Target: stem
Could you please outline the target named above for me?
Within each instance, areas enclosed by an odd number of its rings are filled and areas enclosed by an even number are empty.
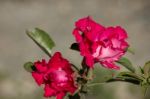
[[[90,87],[103,84],[107,84],[103,82],[104,83],[95,83],[89,84],[86,86]]]
[[[87,78],[90,80],[94,79],[93,78],[93,69],[89,68],[87,72]]]
[[[53,56],[50,54],[47,55],[51,58]]]
[[[80,71],[78,67],[73,64],[71,64],[72,68],[73,66],[74,68],[75,69],[79,72]]]

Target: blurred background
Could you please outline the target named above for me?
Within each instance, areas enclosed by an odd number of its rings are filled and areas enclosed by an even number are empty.
[[[34,27],[38,27],[48,32],[56,43],[56,46],[53,51],[61,51],[64,57],[69,59],[72,62],[79,65],[81,61],[81,58],[78,52],[73,51],[69,49],[70,45],[75,41],[72,35],[72,31],[74,27],[74,22],[80,18],[85,17],[89,15],[93,17],[94,20],[105,26],[115,26],[119,25],[126,29],[129,36],[128,40],[131,45],[131,47],[135,49],[135,55],[127,54],[127,57],[132,60],[135,66],[143,66],[145,61],[150,60],[150,12],[150,0],[0,0],[0,99],[43,99],[43,93],[42,88],[39,88],[32,78],[30,73],[26,72],[23,67],[23,64],[28,61],[40,60],[44,58],[48,60],[48,58],[29,37],[25,34],[25,29],[33,29]],[[85,99],[142,99],[140,87],[131,84],[119,82],[92,87],[90,88],[91,90]],[[107,74],[111,74],[112,71],[107,70],[101,67],[97,63],[96,68],[96,81],[102,81]],[[145,99],[150,99],[150,92],[149,90]],[[126,70],[123,67],[122,70]]]

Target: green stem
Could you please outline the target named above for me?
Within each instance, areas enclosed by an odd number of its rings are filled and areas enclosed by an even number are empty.
[[[78,67],[73,64],[70,65],[79,72],[80,70]]]
[[[87,72],[87,77],[90,81],[91,80],[93,79],[93,69],[91,68],[89,68]]]
[[[103,82],[104,83],[98,83],[100,82],[96,83],[89,84],[86,86],[90,87],[98,85],[107,84]]]

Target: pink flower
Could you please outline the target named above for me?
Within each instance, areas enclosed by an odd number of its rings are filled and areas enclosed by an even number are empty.
[[[58,99],[63,99],[67,92],[71,92],[69,93],[73,94],[77,88],[75,84],[74,77],[74,72],[71,68],[71,66],[69,62],[61,56],[61,53],[57,52],[56,52],[52,58],[51,58],[47,64],[43,59],[41,63],[40,61],[34,63],[35,67],[35,71],[32,72],[32,75],[35,80],[36,81],[38,85],[44,84],[45,86],[44,90],[45,90],[44,96],[47,97],[56,96],[57,98]]]
[[[125,30],[119,26],[115,27],[109,27],[105,28],[105,27],[99,24],[94,21],[89,17],[88,17],[81,19],[76,22],[75,25],[76,26],[74,30],[73,31],[73,35],[74,35],[79,46],[80,52],[81,55],[85,57],[86,63],[89,67],[93,68],[94,63],[99,62],[103,66],[110,69],[119,69],[119,68],[114,62],[120,59],[122,55],[124,55],[128,47],[128,43],[125,41],[127,37],[127,34]]]

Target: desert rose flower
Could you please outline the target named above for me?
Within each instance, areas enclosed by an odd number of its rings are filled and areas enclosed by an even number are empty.
[[[103,66],[110,69],[119,69],[119,68],[114,62],[120,59],[122,55],[124,55],[128,47],[128,43],[126,42],[127,36],[127,34],[125,30],[119,26],[115,27],[107,27],[107,28],[99,24],[94,21],[89,17],[88,17],[78,20],[75,24],[75,28],[73,31],[73,35],[74,35],[79,46],[80,52],[81,55],[84,56],[87,65],[91,68],[93,68],[94,63],[99,62]]]
[[[34,78],[38,85],[44,84],[44,92],[45,90],[44,96],[47,97],[56,96],[57,99],[63,99],[67,92],[71,92],[69,93],[73,94],[77,88],[75,84],[74,77],[74,72],[71,68],[71,66],[69,62],[61,56],[61,53],[57,52],[56,52],[49,61],[47,64],[43,59],[41,63],[40,61],[34,63],[35,69],[32,73],[33,78]]]

